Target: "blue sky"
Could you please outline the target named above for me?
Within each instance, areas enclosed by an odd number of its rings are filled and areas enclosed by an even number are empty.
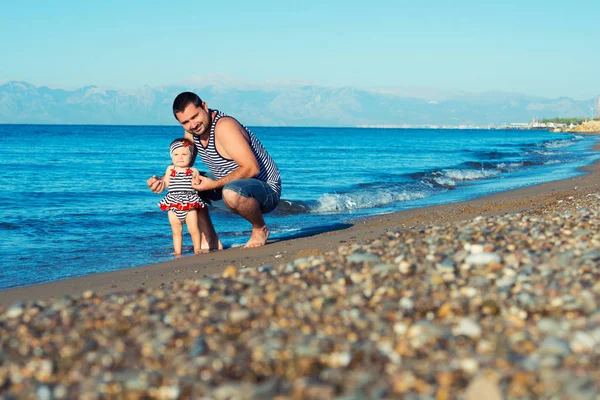
[[[128,89],[148,85],[153,87],[185,81],[194,76],[220,74],[245,81],[290,80],[330,86],[350,86],[364,88],[398,87],[471,92],[504,91],[551,97],[568,96],[578,99],[587,99],[600,94],[600,35],[597,19],[600,14],[600,1],[507,0],[495,5],[483,4],[483,0],[427,1],[247,1],[184,1],[169,3],[162,1],[38,1],[20,2],[0,0],[0,81],[19,80],[53,87],[74,88],[86,85]]]

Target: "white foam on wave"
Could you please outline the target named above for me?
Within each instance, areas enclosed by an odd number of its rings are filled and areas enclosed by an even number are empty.
[[[401,202],[425,198],[431,194],[424,191],[419,191],[413,192],[404,190],[397,192],[390,190],[378,190],[371,192],[361,192],[338,194],[324,194],[318,199],[317,204],[312,211],[316,213],[321,213],[345,211],[350,211],[377,207],[397,202]]]
[[[544,147],[547,148],[551,149],[558,148],[568,147],[572,145],[577,141],[583,139],[583,137],[581,136],[575,136],[569,139],[564,139],[552,141],[548,142],[544,144]]]
[[[479,170],[469,169],[446,169],[441,171],[445,176],[456,181],[469,181],[489,178],[500,174],[500,170],[495,170],[483,169]]]
[[[497,168],[502,171],[512,172],[517,170],[523,167],[524,163],[522,162],[516,162],[508,163],[502,162],[497,165]]]
[[[547,156],[552,155],[569,154],[565,152],[561,152],[542,150],[533,150],[531,151],[526,153],[527,155],[534,154]],[[555,147],[558,148],[560,147]]]
[[[456,181],[448,177],[444,176],[436,176],[431,179],[435,182],[435,183],[441,186],[448,187],[455,187],[456,185]]]

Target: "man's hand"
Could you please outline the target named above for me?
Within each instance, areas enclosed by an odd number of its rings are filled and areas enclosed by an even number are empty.
[[[162,193],[165,187],[165,184],[162,178],[157,178],[156,176],[152,176],[149,180],[148,178],[147,184],[151,191],[158,194]]]
[[[215,181],[205,176],[196,176],[192,178],[192,186],[195,190],[200,191],[213,190],[216,186]]]

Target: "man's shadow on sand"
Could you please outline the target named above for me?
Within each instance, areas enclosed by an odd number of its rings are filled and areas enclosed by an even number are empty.
[[[345,223],[337,223],[332,225],[311,227],[306,228],[301,231],[280,235],[274,238],[270,237],[267,241],[266,245],[282,242],[295,239],[310,237],[325,233],[344,230],[349,228],[353,226],[353,224]],[[222,249],[224,250],[243,247],[243,243],[239,244],[235,244],[228,246],[226,246]]]

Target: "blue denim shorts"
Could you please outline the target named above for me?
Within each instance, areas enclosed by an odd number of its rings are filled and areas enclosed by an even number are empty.
[[[256,179],[240,179],[228,183],[221,189],[202,192],[199,192],[200,197],[207,203],[218,208],[226,208],[222,199],[222,190],[231,190],[243,197],[256,199],[260,205],[261,212],[265,214],[274,210],[278,204],[281,196],[271,188],[266,182]]]

